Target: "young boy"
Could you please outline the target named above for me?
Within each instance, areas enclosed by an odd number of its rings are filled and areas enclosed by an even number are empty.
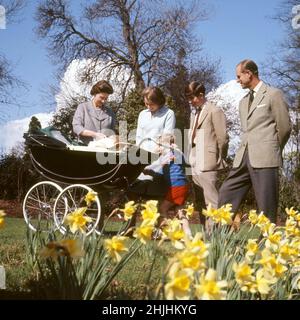
[[[158,174],[163,176],[168,186],[167,192],[163,200],[160,205],[159,211],[164,218],[170,209],[174,207],[176,212],[182,221],[183,229],[188,238],[192,236],[188,221],[182,209],[188,194],[188,183],[184,171],[185,162],[183,154],[174,143],[175,141],[174,136],[170,134],[163,134],[158,139],[158,143],[160,156],[158,160],[154,163],[146,167],[143,173],[154,176]],[[158,225],[162,222],[162,217],[159,218]]]

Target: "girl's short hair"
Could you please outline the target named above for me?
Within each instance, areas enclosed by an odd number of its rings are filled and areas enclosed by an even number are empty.
[[[157,87],[148,87],[144,89],[142,93],[143,97],[148,101],[158,105],[161,107],[165,104],[166,100],[165,96],[161,89]]]

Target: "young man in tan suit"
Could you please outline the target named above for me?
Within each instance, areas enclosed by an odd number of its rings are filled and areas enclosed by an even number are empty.
[[[223,110],[205,99],[205,89],[204,85],[198,82],[192,82],[185,88],[185,94],[194,110],[191,114],[190,124],[189,145],[189,160],[192,170],[192,178],[199,192],[195,197],[204,199],[206,207],[209,203],[216,208],[218,204],[218,192],[216,188],[217,172],[225,167],[225,159],[227,155],[229,137],[226,130],[226,120]]]
[[[233,167],[220,190],[219,199],[219,206],[228,203],[233,204],[233,212],[236,213],[241,203],[252,185],[255,193],[258,209],[268,216],[272,222],[276,222],[279,186],[278,169],[282,164],[282,152],[285,145],[289,138],[291,129],[288,107],[281,90],[271,87],[267,85],[259,79],[258,66],[251,60],[244,60],[237,65],[236,71],[237,82],[241,84],[242,88],[250,90],[240,103],[239,108],[242,130],[241,144],[237,152],[234,160]]]

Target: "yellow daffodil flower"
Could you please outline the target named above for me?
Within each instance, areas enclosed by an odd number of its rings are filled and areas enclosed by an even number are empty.
[[[144,245],[145,243],[146,245],[147,241],[151,240],[151,238],[154,228],[154,222],[151,220],[144,220],[139,227],[137,227],[135,231],[133,236],[140,240]]]
[[[90,191],[86,194],[85,199],[85,201],[87,205],[88,206],[89,206],[94,202],[96,201],[97,193],[98,192]]]
[[[136,202],[132,201],[130,201],[126,203],[124,209],[120,209],[120,211],[124,213],[124,217],[125,221],[127,221],[131,219],[133,215],[136,211],[137,207],[137,205],[133,204]]]
[[[246,246],[246,250],[247,250],[246,254],[246,258],[248,261],[251,260],[252,257],[257,253],[259,248],[258,249],[257,239],[248,239],[248,242]]]
[[[205,258],[194,252],[188,250],[184,250],[176,254],[177,261],[178,260],[184,270],[184,268],[191,269],[194,271],[199,271],[200,269],[204,269],[206,266],[205,262]]]
[[[256,225],[258,221],[258,217],[257,212],[256,210],[250,210],[248,217],[248,221],[249,220],[251,224]]]
[[[151,201],[147,201],[146,204],[141,205],[145,208],[142,212],[141,212],[143,220],[152,220],[154,224],[155,223],[160,215],[157,208],[158,201],[150,200]]]
[[[185,209],[186,213],[186,217],[189,219],[192,215],[193,217],[194,211],[194,206],[195,205],[191,204]]]
[[[79,230],[83,233],[87,232],[86,231],[86,224],[92,221],[92,218],[88,216],[84,215],[87,209],[87,207],[82,207],[84,208],[80,208],[73,212],[67,215],[64,222],[66,224],[70,227],[70,231],[73,233],[74,233],[78,230]]]
[[[296,216],[299,212],[295,210],[294,211],[294,207],[289,208],[291,209],[286,208],[285,211],[286,212],[288,216],[293,217],[293,218],[296,217]]]
[[[190,239],[189,238],[185,238],[185,244],[186,250],[188,250],[200,256],[202,260],[208,256],[209,252],[208,253],[209,244],[204,243],[202,239],[202,234],[199,232],[195,234],[194,238]]]
[[[205,216],[212,218],[213,221],[217,223],[221,223],[223,225],[231,224],[232,223],[232,219],[233,213],[231,212],[232,208],[232,206],[231,204],[227,204],[218,209],[213,209],[210,203],[207,208],[207,210],[204,210],[202,211]]]
[[[129,249],[125,246],[125,242],[128,238],[124,236],[113,236],[113,238],[111,239],[106,239],[104,242],[104,246],[106,250],[107,250],[109,255],[115,262],[119,262],[121,259],[122,258],[121,255],[122,252],[127,252],[128,250]]]
[[[169,219],[165,222],[168,224],[162,229],[164,237],[170,239],[175,248],[179,249],[183,249],[184,247],[183,243],[181,242],[180,241],[184,239],[185,234],[182,228],[182,225],[180,220],[179,219],[175,219],[171,220]]]
[[[278,247],[281,241],[282,237],[282,232],[278,231],[274,233],[269,235],[266,240],[265,244],[266,248],[272,249],[273,250],[277,250]]]
[[[215,270],[211,269],[209,269],[206,274],[207,275],[202,275],[200,278],[199,285],[195,286],[197,298],[203,300],[225,300],[226,298],[226,291],[221,289],[228,287],[227,286],[227,282],[225,281],[216,281],[217,277],[217,274]]]
[[[262,269],[261,269],[257,271],[256,276],[256,282],[257,290],[259,293],[264,295],[269,293],[271,289],[270,286],[271,285],[277,282],[277,279],[273,278],[266,270]]]
[[[252,269],[246,261],[242,261],[244,262],[238,263],[240,264],[234,263],[233,268],[234,273],[235,271],[235,278],[238,284],[242,285],[240,286],[248,285],[246,284],[254,280],[253,275],[254,270]]]
[[[286,220],[285,229],[285,233],[287,237],[296,237],[300,236],[300,230],[297,226],[297,222],[291,217],[290,217]]]
[[[219,222],[223,225],[228,225],[232,224],[232,220],[233,212],[231,212],[232,208],[232,206],[231,204],[227,204],[218,209],[218,220],[220,220],[215,222]]]
[[[5,223],[4,216],[6,216],[6,213],[2,210],[0,210],[0,228],[3,228]]]
[[[288,243],[285,243],[279,247],[279,254],[280,258],[287,262],[290,261],[294,261],[297,257],[299,253],[299,250],[295,249],[293,246]]]
[[[40,255],[44,258],[52,258],[53,260],[57,260],[59,256],[64,257],[79,258],[83,256],[84,254],[81,243],[78,240],[74,239],[65,239],[58,242],[51,242],[46,245],[46,247],[41,250]]]
[[[213,217],[217,215],[218,211],[217,209],[213,208],[212,207],[211,203],[209,203],[206,210],[204,209],[202,210],[202,214],[207,217]]]
[[[174,263],[171,267],[169,272],[168,274],[169,280],[166,285],[165,287],[165,291],[166,299],[169,300],[175,300],[173,299],[181,300],[185,300],[189,299],[193,273],[191,270],[187,269],[181,269],[179,263]]]
[[[263,212],[262,212],[258,215],[257,222],[257,226],[261,228],[265,226],[266,225],[270,224],[270,220],[265,216]]]

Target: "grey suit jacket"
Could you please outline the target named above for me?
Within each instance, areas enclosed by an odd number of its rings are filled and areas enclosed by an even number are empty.
[[[189,139],[190,147],[189,162],[196,172],[199,171],[216,171],[224,168],[226,164],[224,160],[227,154],[229,138],[226,129],[226,119],[223,110],[211,102],[207,101],[204,107],[196,125],[197,129],[194,144],[191,140],[192,131],[191,129]],[[192,130],[195,119],[195,115],[191,115],[191,120],[190,127]]]
[[[233,165],[234,168],[240,166],[246,148],[248,148],[249,160],[252,167],[259,168],[278,167],[282,165],[282,151],[290,135],[291,129],[290,119],[288,110],[288,106],[281,90],[268,86],[264,82],[256,95],[248,112],[249,93],[241,100],[239,108],[242,131],[241,144],[236,154]]]
[[[113,111],[109,108],[105,106],[98,110],[93,106],[92,101],[91,101],[80,104],[78,107],[74,115],[72,124],[74,133],[78,135],[83,142],[88,143],[93,139],[89,137],[80,136],[80,133],[84,130],[91,130],[97,132],[101,132],[107,135],[111,135],[113,130],[115,129],[116,117]]]

